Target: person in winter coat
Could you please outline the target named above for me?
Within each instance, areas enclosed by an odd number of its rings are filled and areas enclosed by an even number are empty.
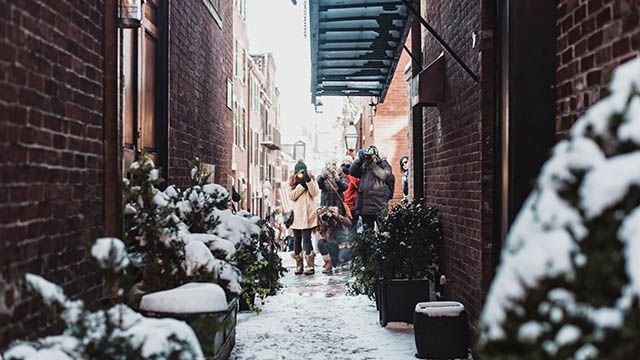
[[[319,194],[319,189],[313,175],[307,172],[307,168],[303,161],[299,160],[295,165],[294,172],[289,181],[290,187],[290,192],[289,196],[292,203],[293,215],[294,219],[290,229],[292,229],[294,234],[294,257],[296,261],[296,267],[295,274],[299,275],[303,273],[303,250],[307,266],[304,272],[305,275],[311,275],[315,273],[314,262],[315,258],[311,241],[311,232],[317,225],[317,217],[314,199]]]
[[[323,206],[317,209],[318,217],[318,226],[316,229],[316,233],[318,240],[318,248],[323,258],[324,262],[322,272],[326,274],[331,273],[334,266],[339,266],[341,262],[339,258],[340,250],[339,242],[337,236],[339,232],[343,232],[351,226],[351,220],[337,213],[336,208],[329,208]]]
[[[355,215],[356,200],[357,196],[360,179],[355,177],[350,174],[350,167],[353,163],[353,159],[351,156],[347,156],[343,159],[341,167],[347,181],[347,188],[343,194],[344,201],[351,211],[351,213]]]
[[[347,188],[348,184],[344,175],[342,174],[335,161],[328,161],[320,176],[318,176],[318,185],[321,192],[321,206],[332,208],[336,208],[342,216],[346,213],[343,207],[343,193]]]
[[[387,209],[389,201],[392,195],[391,186],[394,181],[390,164],[385,160],[381,158],[378,149],[374,146],[370,146],[368,150],[359,152],[358,157],[353,163],[350,168],[350,174],[360,180],[356,202],[356,212],[362,220],[365,227],[373,229],[377,218],[381,213]]]
[[[406,201],[409,199],[409,157],[405,155],[401,157],[400,162],[400,167],[402,174],[402,182],[403,200]]]

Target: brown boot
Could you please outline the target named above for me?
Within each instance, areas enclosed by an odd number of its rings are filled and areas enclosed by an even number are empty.
[[[322,269],[322,273],[327,274],[331,273],[332,271],[332,263],[331,259],[329,255],[323,255],[324,264]]]
[[[302,254],[297,254],[299,255],[294,255],[294,258],[296,262],[296,268],[294,274],[297,275],[301,275],[303,272],[303,261]]]
[[[304,256],[307,264],[306,268],[304,272],[305,275],[311,275],[315,274],[315,268],[314,264],[315,258],[315,254],[312,253],[312,254]]]

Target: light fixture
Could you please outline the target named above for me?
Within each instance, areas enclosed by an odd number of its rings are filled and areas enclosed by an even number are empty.
[[[140,27],[142,18],[142,0],[120,0],[120,17],[120,26],[123,28],[136,28]]]
[[[348,151],[354,151],[356,148],[358,144],[358,138],[359,138],[357,130],[353,122],[350,122],[348,126],[346,127],[344,136],[345,142],[346,147]]]

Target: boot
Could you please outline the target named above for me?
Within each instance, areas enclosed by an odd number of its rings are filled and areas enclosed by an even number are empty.
[[[327,274],[331,273],[332,271],[332,264],[331,257],[328,255],[323,255],[324,264],[322,269],[322,273]]]
[[[307,264],[306,269],[304,272],[305,275],[311,275],[315,274],[315,269],[314,264],[315,258],[315,254],[311,253],[310,255],[306,255],[305,258]]]
[[[303,261],[302,254],[293,255],[296,262],[296,268],[294,274],[297,275],[301,275],[303,272]]]

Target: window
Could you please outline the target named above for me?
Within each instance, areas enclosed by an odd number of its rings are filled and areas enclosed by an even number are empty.
[[[234,38],[234,76],[237,77],[239,76],[239,54],[238,56],[239,50],[238,39],[236,38]]]
[[[238,119],[238,102],[234,100],[234,104],[233,109],[234,109],[233,118],[233,143],[238,146],[238,135],[237,131],[238,125],[237,127]]]
[[[231,79],[227,79],[227,101],[226,105],[229,109],[233,110],[233,82]]]

